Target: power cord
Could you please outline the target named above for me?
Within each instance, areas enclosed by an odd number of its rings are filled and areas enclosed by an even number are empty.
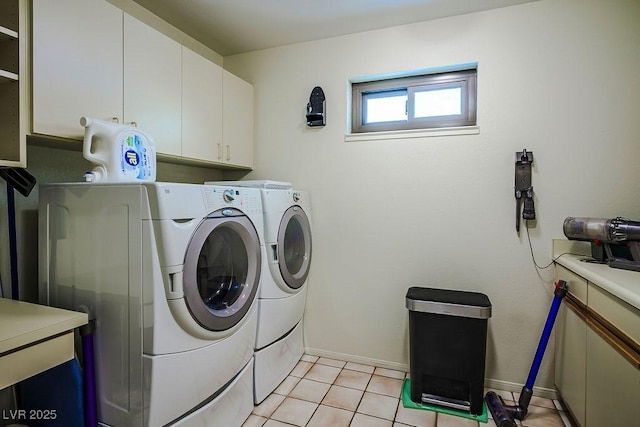
[[[535,258],[533,250],[532,245],[531,239],[529,231],[529,220],[525,220],[525,227],[526,229],[528,242],[532,259],[534,265],[537,269],[542,270],[549,268],[554,263],[557,258],[557,257],[547,264],[548,265],[542,266],[538,265]]]
[[[556,260],[557,260],[562,256],[567,254],[572,255],[584,256],[585,254],[568,252],[564,252],[554,258],[545,266],[541,266],[536,262],[532,246],[532,244],[529,232],[529,220],[525,220],[525,226],[527,233],[527,237],[531,255],[534,266],[539,270],[544,270],[548,268],[554,264]]]

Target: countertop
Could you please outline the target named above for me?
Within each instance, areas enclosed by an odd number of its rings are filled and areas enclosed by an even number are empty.
[[[0,298],[0,354],[7,352],[73,329],[88,323],[88,314],[51,307],[8,299]]]
[[[0,298],[0,389],[13,384],[73,358],[73,349],[74,345],[73,330],[88,323],[88,315],[84,313],[2,298]]]
[[[582,261],[591,258],[588,254],[590,253],[590,246],[588,242],[574,242],[557,240],[559,241],[554,241],[554,247],[553,254],[555,262],[567,268],[639,310],[640,310],[640,272],[612,268],[605,264],[600,264]]]

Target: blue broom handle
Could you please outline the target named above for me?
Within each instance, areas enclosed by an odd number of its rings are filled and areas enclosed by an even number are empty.
[[[529,375],[525,385],[527,389],[532,390],[546,349],[561,302],[566,294],[568,288],[565,281],[559,281],[556,286],[556,289],[550,311],[547,318],[545,326],[543,330]]]
[[[10,259],[11,289],[11,296],[13,300],[19,300],[19,289],[18,276],[17,255],[16,226],[14,187],[8,182],[7,182],[6,187],[7,194],[8,216],[9,245]]]

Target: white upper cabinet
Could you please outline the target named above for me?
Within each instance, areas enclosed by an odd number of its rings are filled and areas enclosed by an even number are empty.
[[[78,139],[83,138],[84,130],[79,123],[81,117],[86,116],[109,120],[116,118],[123,121],[123,11],[103,0],[33,0],[32,14],[32,70],[32,129],[33,133]]]
[[[150,134],[154,139],[157,152],[181,156],[181,45],[168,37],[125,13],[124,18],[124,122],[135,124]]]
[[[198,54],[183,46],[182,51],[182,69],[183,75],[182,98],[182,132],[183,150],[181,154],[185,157],[216,162],[222,162],[222,68]]]
[[[81,140],[85,133],[78,120],[83,116],[134,124],[153,136],[157,151],[163,160],[247,169],[253,167],[253,86],[224,71],[220,66],[104,0],[33,0],[33,115],[32,132],[38,134]]]
[[[251,168],[253,164],[254,149],[253,144],[254,119],[253,104],[254,95],[252,85],[225,70],[223,74],[223,157],[222,162],[232,165]]]

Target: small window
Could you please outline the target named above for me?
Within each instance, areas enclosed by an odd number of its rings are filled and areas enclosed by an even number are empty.
[[[406,108],[407,100],[407,90],[402,90],[398,91],[394,90],[392,91],[370,92],[363,95],[363,120],[364,124],[399,121],[407,119],[407,112]]]
[[[352,133],[400,130],[455,127],[476,125],[476,89],[477,69],[422,75],[357,83],[352,83]]]

